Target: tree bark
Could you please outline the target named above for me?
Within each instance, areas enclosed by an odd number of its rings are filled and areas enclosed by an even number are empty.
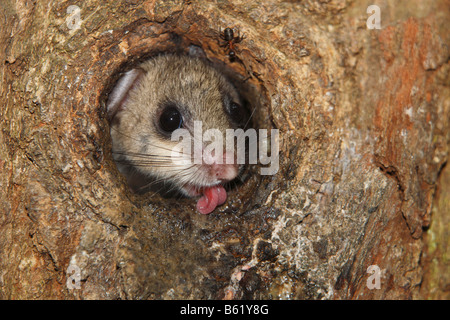
[[[7,0],[0,3],[0,118],[0,299],[412,299],[449,299],[448,244],[450,189],[450,170],[447,164],[450,140],[449,38],[449,2],[445,1],[379,1],[381,29],[367,28],[369,0],[256,1],[61,1]],[[230,193],[227,203],[208,216],[197,214],[194,199],[169,200],[155,195],[134,195],[112,161],[108,121],[105,115],[105,99],[120,73],[148,56],[162,52],[185,52],[194,45],[203,48],[210,60],[226,65],[245,80],[249,97],[257,102],[255,121],[259,127],[280,129],[280,171],[272,176],[253,175]],[[236,25],[247,37],[237,45],[239,59],[230,62],[225,48],[219,46],[217,30]],[[67,10],[72,4],[79,7],[79,20]],[[370,286],[379,274],[379,289]],[[375,274],[368,273],[369,266],[375,266]]]

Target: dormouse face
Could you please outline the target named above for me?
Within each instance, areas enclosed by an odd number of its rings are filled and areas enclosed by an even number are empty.
[[[239,174],[240,166],[235,161],[231,164],[225,160],[218,161],[217,157],[229,157],[235,151],[225,149],[225,129],[234,129],[245,126],[248,115],[235,88],[223,75],[200,59],[170,55],[155,57],[127,73],[119,80],[108,101],[108,114],[111,119],[111,132],[115,157],[118,162],[128,162],[137,172],[157,180],[164,180],[173,184],[185,195],[194,196],[202,194],[203,189],[219,185],[232,180]],[[222,132],[224,144],[223,154],[213,153],[208,161],[199,163],[193,159],[195,148],[204,150],[208,144],[204,141],[199,144],[192,143],[191,155],[179,153],[179,157],[192,161],[173,161],[173,150],[179,145],[179,141],[172,141],[172,135],[178,129],[184,129],[191,134],[192,141],[196,138],[194,126],[200,123],[202,132],[212,129]]]

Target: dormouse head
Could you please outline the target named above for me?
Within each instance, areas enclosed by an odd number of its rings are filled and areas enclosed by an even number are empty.
[[[233,146],[226,148],[226,130],[243,127],[248,122],[248,114],[234,85],[221,73],[204,60],[187,56],[163,55],[148,60],[136,68],[125,73],[117,83],[110,95],[107,104],[107,110],[111,125],[111,134],[113,142],[113,151],[116,161],[132,166],[135,173],[148,177],[152,177],[156,180],[169,182],[185,195],[193,196],[202,194],[203,189],[222,184],[232,180],[239,174],[241,166],[231,159],[237,154]],[[208,141],[199,141],[198,128],[199,123],[203,134],[207,131],[221,132],[223,139],[223,152],[212,152],[202,160],[194,159],[195,155],[202,154],[208,146]],[[174,132],[178,132],[182,129],[191,135],[192,148],[190,153],[176,151],[180,143],[172,139]]]

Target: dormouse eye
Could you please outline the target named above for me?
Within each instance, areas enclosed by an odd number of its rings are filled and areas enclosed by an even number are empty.
[[[183,118],[179,110],[175,106],[171,105],[166,107],[163,111],[160,116],[159,123],[162,130],[167,133],[171,133],[182,126],[183,122]]]
[[[228,111],[229,115],[234,122],[238,124],[243,124],[246,122],[247,114],[245,108],[239,104],[235,102],[231,102]]]

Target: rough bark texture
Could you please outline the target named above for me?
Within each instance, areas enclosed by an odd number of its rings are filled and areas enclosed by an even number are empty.
[[[448,1],[350,1],[238,1],[64,1],[2,0],[0,6],[0,299],[48,298],[101,299],[195,298],[200,299],[369,299],[450,298],[448,235],[450,200],[450,170],[448,166],[450,101],[448,44],[450,39]],[[253,175],[246,183],[232,191],[226,204],[207,217],[196,213],[193,199],[169,200],[155,196],[131,194],[111,158],[109,128],[104,111],[105,97],[121,71],[150,55],[166,51],[187,51],[190,45],[201,46],[211,60],[227,65],[255,91],[247,93],[259,107],[255,115],[259,127],[280,129],[280,171],[274,176]],[[225,49],[218,46],[217,29],[237,25],[247,38],[239,44],[239,60],[230,63]],[[367,7],[373,3],[381,7],[381,31],[366,28]],[[81,29],[68,29],[67,7],[77,4],[81,9]],[[77,265],[81,271],[81,289],[67,289],[68,265]],[[381,289],[367,288],[368,266],[377,265],[381,270]]]

